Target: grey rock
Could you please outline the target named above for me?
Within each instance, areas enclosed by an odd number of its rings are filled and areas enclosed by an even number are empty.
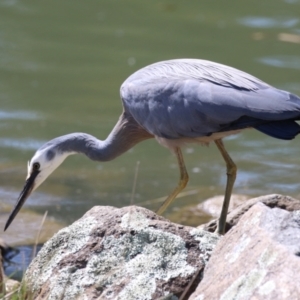
[[[231,228],[216,246],[204,272],[203,278],[196,290],[191,296],[191,300],[215,299],[238,300],[257,299],[265,300],[300,299],[300,209],[300,201],[292,198],[278,195],[271,195],[250,200],[232,212],[229,221],[233,224]]]
[[[217,235],[195,228],[188,227],[172,223],[146,209],[132,206],[120,209],[109,207],[94,207],[81,218],[70,226],[61,230],[45,244],[27,270],[24,280],[27,289],[32,293],[35,299],[90,299],[157,299],[171,295],[180,295],[185,289],[195,274],[199,274],[195,280],[195,284],[199,283],[204,266],[208,261],[212,251],[219,238]]]

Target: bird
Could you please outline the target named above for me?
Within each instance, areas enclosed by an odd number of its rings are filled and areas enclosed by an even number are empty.
[[[152,138],[175,154],[178,164],[180,177],[177,185],[158,210],[157,214],[162,214],[177,196],[187,185],[189,178],[182,153],[182,148],[191,143],[195,143],[207,145],[213,142],[217,147],[226,164],[227,179],[221,212],[216,232],[221,235],[225,234],[226,226],[226,219],[231,196],[237,172],[237,167],[225,148],[222,138],[238,133],[249,128],[253,128],[271,137],[284,140],[294,139],[300,133],[300,127],[296,121],[300,119],[300,97],[287,91],[278,89],[243,71],[218,63],[206,60],[188,58],[168,60],[151,64],[135,72],[127,78],[121,86],[120,93],[123,106],[122,113],[113,129],[105,140],[100,140],[93,136],[85,133],[72,133],[52,139],[40,147],[28,163],[28,173],[24,187],[5,225],[5,231],[13,220],[30,194],[70,155],[80,153],[95,161],[110,161],[141,142]]]

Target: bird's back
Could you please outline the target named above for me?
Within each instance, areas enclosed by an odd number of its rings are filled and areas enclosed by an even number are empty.
[[[139,70],[127,78],[127,80],[123,83],[122,87],[132,84],[147,84],[156,83],[160,81],[165,82],[169,82],[172,80],[177,81],[175,80],[181,81],[189,79],[193,79],[202,82],[206,81],[226,87],[233,87],[246,90],[256,90],[258,85],[262,85],[269,86],[257,78],[251,75],[237,69],[224,65],[206,60],[194,59],[178,59],[176,60],[171,60],[154,63]]]
[[[293,120],[300,118],[300,101],[299,97],[284,91],[279,90],[244,72],[230,67],[209,61],[192,59],[179,59],[155,63],[140,70],[131,75],[121,86],[121,95],[125,109],[142,127],[155,136],[170,139],[179,139],[184,137],[193,138],[212,135],[213,133],[253,127],[275,137],[290,139],[300,131]],[[278,125],[282,132],[278,132]],[[271,122],[272,126],[267,125]]]

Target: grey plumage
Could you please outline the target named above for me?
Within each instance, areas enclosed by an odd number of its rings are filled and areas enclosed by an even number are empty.
[[[106,161],[113,159],[145,139],[156,138],[158,142],[172,150],[176,155],[180,170],[180,180],[176,188],[159,209],[159,213],[163,212],[176,196],[187,185],[188,177],[180,147],[186,143],[194,142],[203,143],[215,142],[226,163],[228,176],[223,206],[219,222],[218,233],[224,233],[229,202],[236,175],[236,166],[226,151],[221,139],[226,136],[252,127],[271,136],[282,139],[293,139],[300,131],[300,127],[295,121],[300,119],[300,98],[288,92],[277,89],[246,73],[236,69],[209,61],[192,59],[180,59],[156,63],[139,70],[130,76],[121,86],[121,96],[124,110],[119,120],[106,140],[102,141],[90,135],[83,133],[75,133],[56,138],[48,142],[39,149],[33,157],[28,168],[28,180],[15,208],[9,218],[5,228],[7,228],[32,190],[36,188],[69,154],[83,153],[93,160]]]
[[[208,136],[215,132],[226,131],[258,126],[273,121],[292,120],[299,119],[300,109],[300,102],[299,97],[284,91],[279,90],[244,72],[212,62],[190,59],[174,60],[154,64],[140,70],[129,77],[123,84],[121,88],[121,95],[126,110],[132,115],[134,119],[153,135],[171,139],[177,139],[183,137],[191,137]]]
[[[107,161],[111,160],[125,152],[131,148],[137,143],[149,138],[153,137],[139,125],[135,121],[132,117],[125,112],[123,112],[114,128],[105,141],[102,141],[89,134],[83,133],[73,133],[58,137],[44,144],[38,151],[42,151],[47,150],[47,157],[51,158],[55,155],[51,152],[58,153],[80,153],[84,154],[91,159],[97,161]]]

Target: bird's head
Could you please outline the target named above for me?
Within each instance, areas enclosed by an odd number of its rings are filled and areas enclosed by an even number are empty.
[[[6,223],[4,231],[6,230],[13,220],[30,194],[61,164],[68,155],[73,153],[60,151],[57,147],[53,146],[53,144],[48,142],[38,150],[36,152],[32,158],[28,163],[28,171],[26,181],[23,189],[14,208],[11,213]]]

